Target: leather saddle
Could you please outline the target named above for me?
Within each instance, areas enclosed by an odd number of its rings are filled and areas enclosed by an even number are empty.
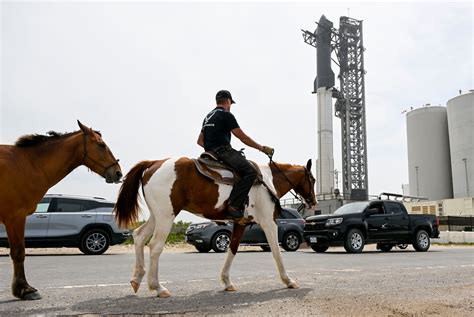
[[[199,173],[208,178],[216,182],[229,185],[233,185],[239,177],[231,168],[222,162],[218,160],[215,154],[211,152],[203,152],[198,159],[192,159]],[[257,164],[253,161],[249,161],[254,167],[257,172],[257,178],[254,184],[263,183],[263,180],[261,172]]]
[[[236,181],[239,177],[231,168],[222,162],[219,161],[216,155],[212,152],[203,152],[198,159],[192,159],[195,165],[198,172],[204,176],[216,182],[233,186]],[[254,167],[257,172],[257,177],[253,185],[262,184],[267,190],[278,211],[282,210],[281,209],[279,198],[273,190],[269,188],[267,184],[263,181],[263,177],[259,167],[255,162],[248,160]]]

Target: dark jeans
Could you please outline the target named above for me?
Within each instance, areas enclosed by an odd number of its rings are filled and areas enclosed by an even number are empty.
[[[248,194],[257,176],[257,172],[253,166],[240,152],[235,150],[229,146],[230,147],[221,147],[213,151],[217,154],[219,159],[233,169],[238,174],[240,178],[234,185],[229,198],[229,206],[242,210],[244,209],[244,205],[247,200]]]

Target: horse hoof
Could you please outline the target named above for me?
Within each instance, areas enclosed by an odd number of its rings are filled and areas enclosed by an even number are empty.
[[[130,281],[130,283],[135,293],[137,293],[137,292],[139,288],[140,284],[134,281]]]
[[[168,290],[165,290],[161,291],[158,295],[159,298],[167,298],[171,296],[171,294]]]
[[[288,283],[287,287],[290,289],[298,289],[299,287],[299,285],[294,281],[290,281],[292,282]]]
[[[233,285],[231,285],[227,287],[226,286],[225,291],[231,292],[236,291],[237,291],[237,288]]]
[[[22,299],[25,300],[38,300],[42,298],[38,291],[30,293],[29,293],[23,296]]]

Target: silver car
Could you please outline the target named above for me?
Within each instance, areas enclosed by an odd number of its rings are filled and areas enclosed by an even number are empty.
[[[131,231],[119,229],[114,219],[113,210],[115,204],[102,198],[92,197],[86,197],[67,195],[52,194],[46,196],[38,203],[36,211],[26,219],[25,236],[25,247],[78,247],[84,254],[97,255],[104,253],[112,245],[123,243],[131,235]],[[4,225],[0,224],[0,247],[8,247],[8,240]]]

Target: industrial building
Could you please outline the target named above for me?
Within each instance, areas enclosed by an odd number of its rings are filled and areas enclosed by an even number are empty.
[[[404,202],[405,207],[409,213],[418,214],[430,214],[440,216],[474,216],[474,197],[465,197],[463,198],[457,198],[440,200],[430,201]]]
[[[450,158],[448,126],[447,111],[446,107],[424,107],[408,112],[406,117],[407,127],[407,133],[409,184],[410,196],[425,197],[431,200],[438,200],[453,197],[452,189],[451,162]]]
[[[474,90],[467,93],[454,97],[447,102],[447,107],[433,107],[427,106],[408,112],[406,116],[407,130],[408,163],[409,179],[409,196],[424,197],[431,201],[455,198],[473,197],[474,165]]]
[[[467,92],[449,100],[446,107],[433,107],[427,106],[408,112],[406,116],[407,124],[407,135],[409,186],[403,185],[405,195],[407,187],[409,196],[425,197],[425,201],[405,203],[409,212],[414,213],[427,213],[442,216],[474,216],[473,188],[474,171],[474,90]]]
[[[474,105],[474,89],[468,93],[459,95],[451,99],[447,102],[447,106],[449,138],[453,194],[453,198],[470,197],[474,197]]]

